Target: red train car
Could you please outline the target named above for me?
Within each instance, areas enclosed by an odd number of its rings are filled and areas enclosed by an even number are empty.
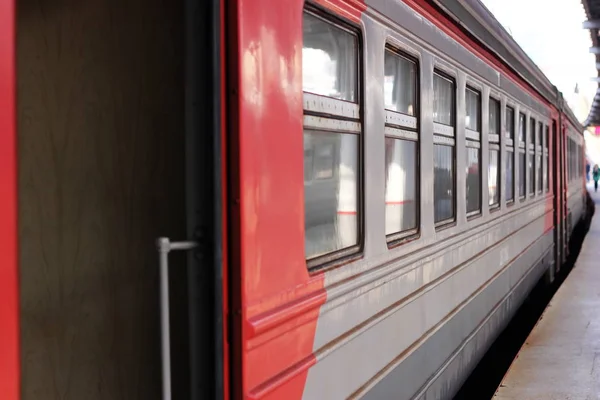
[[[587,217],[583,130],[557,90],[479,1],[371,0],[242,0],[169,3],[158,0],[88,1],[83,4],[0,0],[0,233],[0,391],[5,399],[157,399],[235,399],[451,398],[539,280],[559,273],[576,226]]]

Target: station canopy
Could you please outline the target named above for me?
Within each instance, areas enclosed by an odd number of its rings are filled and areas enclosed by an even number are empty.
[[[581,0],[586,13],[587,19],[583,24],[583,28],[590,31],[592,42],[592,46],[589,51],[595,55],[596,69],[599,75],[593,78],[599,83],[589,114],[584,124],[586,126],[600,126],[600,42],[599,38],[600,30],[600,0]]]

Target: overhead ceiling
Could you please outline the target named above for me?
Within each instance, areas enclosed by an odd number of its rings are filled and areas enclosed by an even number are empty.
[[[583,125],[588,126],[600,126],[600,43],[599,37],[600,27],[600,0],[582,0],[588,20],[583,23],[583,28],[589,30],[593,44],[589,51],[595,55],[596,61],[596,68],[598,71],[598,76],[594,78],[599,83],[599,87],[596,92],[588,117]]]

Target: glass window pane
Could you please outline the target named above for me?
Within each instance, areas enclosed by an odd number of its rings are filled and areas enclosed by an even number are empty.
[[[545,155],[544,158],[545,167],[544,174],[544,186],[547,191],[549,188],[549,165],[548,161],[549,157]]]
[[[417,228],[417,182],[416,178],[417,164],[417,142],[390,138],[385,138],[386,152],[386,195],[385,199],[386,205],[386,235],[413,229]]]
[[[539,122],[538,124],[538,128],[536,132],[536,140],[535,142],[537,146],[542,146],[542,138],[543,126],[542,122]]]
[[[475,131],[479,131],[480,111],[480,94],[468,88],[466,90],[466,118],[465,125],[466,123],[466,128]]]
[[[508,107],[506,109],[506,137],[510,138],[510,139],[514,140],[515,138],[514,133],[515,135],[514,116],[514,111],[512,108]]]
[[[510,151],[512,152],[507,152],[506,157],[506,201],[514,201],[514,152]]]
[[[549,128],[547,125],[545,128],[545,148],[549,148]]]
[[[534,160],[534,156],[533,154],[529,154],[528,160],[529,180],[528,184],[529,188],[529,193],[534,195],[535,191],[535,171]]]
[[[490,97],[489,102],[489,135],[500,135],[500,103],[496,100]]]
[[[454,121],[453,117],[454,103],[454,83],[450,80],[437,74],[434,74],[434,99],[433,116],[434,122],[449,125],[453,125]]]
[[[526,134],[526,118],[525,114],[520,113],[519,118],[519,142],[525,142]]]
[[[303,43],[302,60],[303,90],[308,92],[354,102],[357,102],[357,71],[358,67],[357,44],[357,36],[313,15],[306,12],[303,15]]]
[[[416,75],[417,77],[416,63],[386,49],[385,58],[384,96],[385,108],[412,116],[416,115]]]
[[[452,146],[434,144],[434,219],[436,223],[439,222],[449,220],[454,218],[454,175],[455,171],[454,166],[454,150]]]
[[[525,153],[519,153],[519,196],[521,197],[525,197],[526,193],[526,157]]]
[[[536,122],[534,119],[530,118],[530,131],[529,136],[530,134],[529,140],[530,138],[530,143],[535,145],[535,140],[536,136],[535,134],[536,126]]]
[[[489,150],[488,180],[489,205],[493,206],[495,205],[499,205],[500,199],[500,181],[499,160],[500,154],[499,150]],[[508,153],[508,155],[512,155],[512,153]]]
[[[537,188],[538,192],[541,192],[543,187],[543,181],[542,170],[541,157],[540,155],[536,155],[536,161],[535,161],[537,181]]]
[[[480,150],[476,148],[467,147],[467,173],[466,182],[467,204],[467,213],[475,212],[480,210],[481,200],[481,184],[479,162],[479,156]]]
[[[319,132],[315,131],[304,130],[304,141],[305,165],[307,164],[306,154],[314,155],[311,169],[305,169],[304,187],[305,209],[305,234],[306,256],[309,259],[358,244],[358,206],[357,193],[358,165],[358,135]],[[317,158],[321,159],[315,162]]]

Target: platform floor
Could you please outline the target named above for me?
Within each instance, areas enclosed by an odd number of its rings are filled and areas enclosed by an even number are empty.
[[[590,193],[598,206],[575,266],[555,295],[510,368],[494,396],[494,400],[583,400],[600,399],[600,191],[594,194],[593,187]]]

